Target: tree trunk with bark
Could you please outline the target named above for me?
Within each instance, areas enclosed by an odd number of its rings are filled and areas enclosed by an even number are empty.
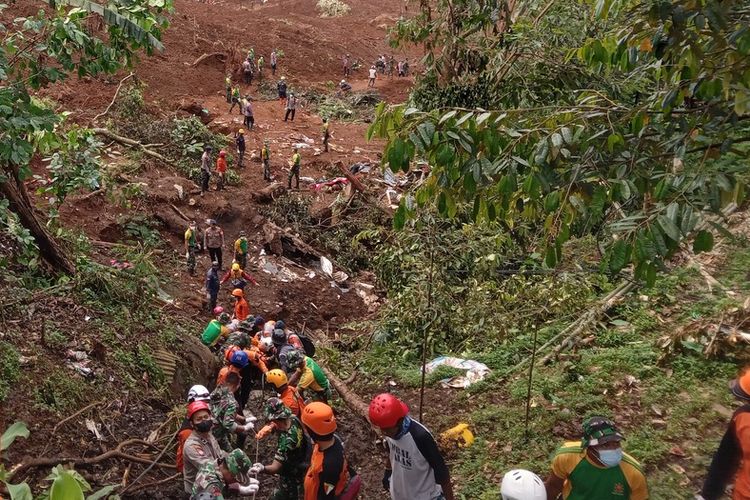
[[[17,179],[15,172],[11,173],[6,169],[7,180],[0,182],[0,193],[9,201],[11,210],[18,215],[21,223],[33,236],[38,247],[41,258],[46,262],[56,271],[70,275],[74,275],[76,271],[75,264],[66,251],[49,232],[44,224],[39,221],[25,188],[24,184]]]

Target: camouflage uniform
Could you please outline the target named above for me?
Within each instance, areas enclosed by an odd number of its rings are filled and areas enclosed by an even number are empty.
[[[202,465],[196,476],[192,491],[193,498],[202,493],[207,493],[211,495],[214,500],[224,500],[223,491],[225,485],[224,480],[216,461],[211,461]]]
[[[237,412],[237,402],[234,396],[227,387],[222,385],[218,387],[211,393],[210,400],[210,410],[214,423],[213,430],[213,434],[222,449],[228,452],[232,450],[230,442],[230,436],[235,433],[237,426],[235,419]]]
[[[289,412],[291,424],[289,429],[280,433],[278,437],[277,448],[274,459],[283,465],[279,474],[279,483],[278,487],[269,498],[273,500],[298,500],[303,493],[304,476],[308,465],[307,460],[308,443],[300,422],[296,416],[292,416]]]

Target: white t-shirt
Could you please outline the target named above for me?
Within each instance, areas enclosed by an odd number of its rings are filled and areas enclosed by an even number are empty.
[[[430,500],[440,497],[442,489],[438,482],[448,478],[448,469],[433,437],[427,429],[419,422],[412,420],[406,434],[398,439],[386,438],[388,446],[392,471],[390,482],[390,492],[392,500]]]
[[[376,69],[369,69],[369,78],[373,79],[376,78]]]

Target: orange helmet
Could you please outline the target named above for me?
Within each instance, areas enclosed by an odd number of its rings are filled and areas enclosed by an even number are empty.
[[[732,382],[731,387],[732,393],[737,397],[744,400],[750,400],[750,369],[747,368]]]
[[[219,154],[220,157],[225,157],[226,155],[226,151],[222,150],[221,150]]]
[[[336,431],[337,427],[336,419],[330,406],[321,402],[312,402],[304,408],[302,415],[302,423],[314,433],[321,436],[329,435]]]
[[[244,295],[243,291],[239,288],[235,288],[231,293],[232,296],[237,297],[243,297]]]

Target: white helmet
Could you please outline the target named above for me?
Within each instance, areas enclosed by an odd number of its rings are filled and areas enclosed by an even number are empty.
[[[272,338],[270,337],[262,337],[260,341],[259,346],[262,351],[267,353],[268,352],[272,349],[273,345]]]
[[[502,480],[501,489],[501,495],[503,500],[547,500],[547,496],[544,484],[540,478],[535,474],[527,470],[519,469],[515,469],[506,473]]]
[[[210,397],[210,393],[206,387],[201,385],[194,385],[189,389],[187,400],[189,404],[195,401],[209,401]]]
[[[272,333],[274,329],[275,325],[275,321],[271,320],[268,320],[264,325],[264,334],[268,334],[270,336]]]

